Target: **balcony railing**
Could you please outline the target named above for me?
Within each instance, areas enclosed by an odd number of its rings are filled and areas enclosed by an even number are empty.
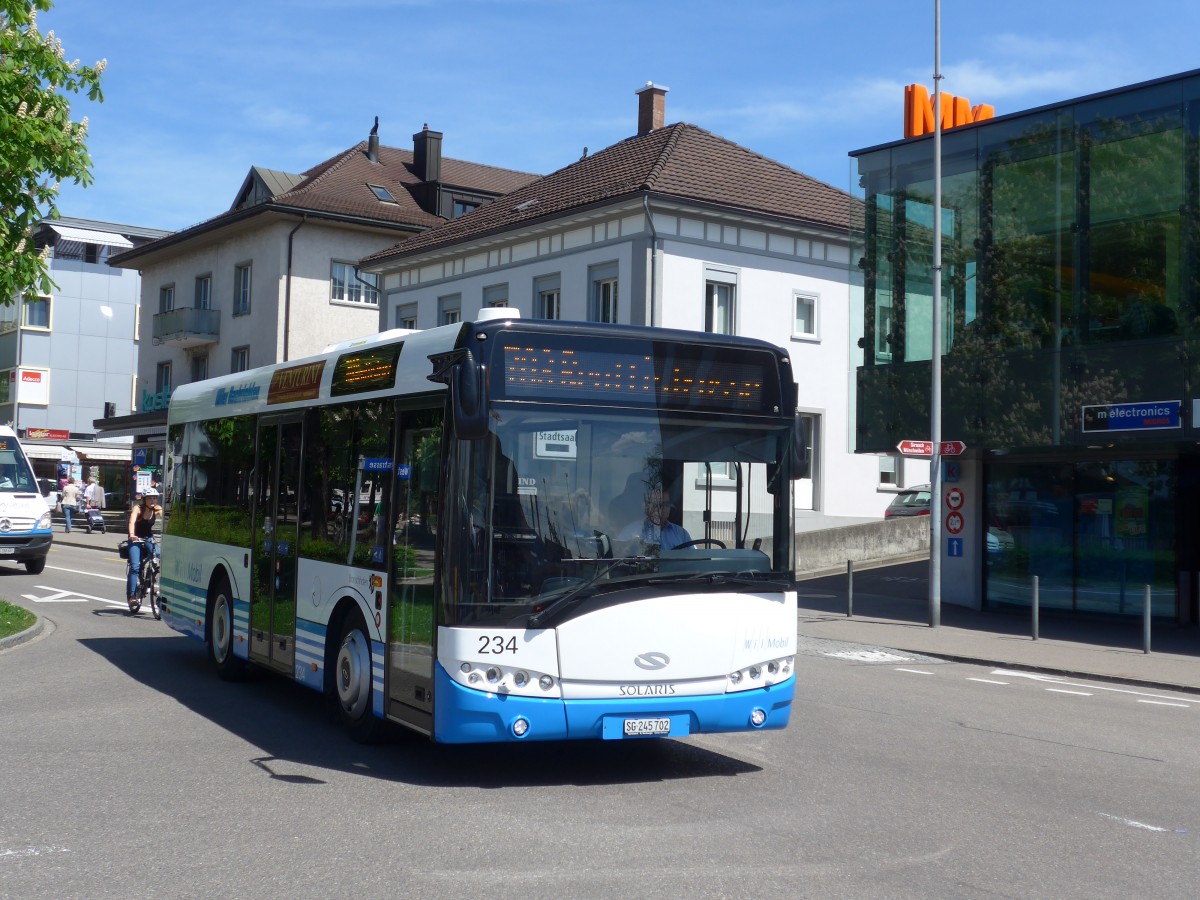
[[[152,334],[155,343],[165,343],[185,348],[218,342],[219,337],[220,312],[216,309],[181,308],[153,315]]]

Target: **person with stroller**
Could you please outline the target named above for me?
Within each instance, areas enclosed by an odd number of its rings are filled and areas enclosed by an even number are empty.
[[[81,491],[73,476],[69,476],[61,494],[60,502],[62,507],[65,520],[65,530],[67,534],[71,532],[73,516],[81,496]]]
[[[102,533],[106,530],[102,512],[105,505],[105,493],[97,478],[92,476],[82,494],[82,505],[84,512],[86,526],[89,534],[95,529],[99,529]]]
[[[131,611],[135,609],[138,601],[136,596],[142,553],[146,546],[141,542],[152,535],[158,516],[162,511],[162,507],[158,504],[159,492],[151,485],[143,491],[139,502],[135,503],[130,512],[127,530],[129,545],[127,587],[127,597]]]

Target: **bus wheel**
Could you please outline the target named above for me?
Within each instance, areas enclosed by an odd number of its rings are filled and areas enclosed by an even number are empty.
[[[231,593],[227,580],[222,576],[214,585],[210,593],[209,641],[210,657],[220,678],[231,681],[239,679],[244,671],[244,663],[234,655],[233,612]]]
[[[381,721],[374,716],[372,706],[372,670],[369,640],[360,616],[356,612],[347,617],[343,627],[333,674],[338,717],[355,741],[365,743],[371,741],[377,733]]]

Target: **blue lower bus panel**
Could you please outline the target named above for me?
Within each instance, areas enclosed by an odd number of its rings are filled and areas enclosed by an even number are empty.
[[[795,676],[769,687],[722,695],[662,698],[583,700],[542,699],[490,693],[467,688],[451,679],[440,665],[435,664],[435,688],[434,739],[446,743],[464,743],[530,740],[599,739],[642,739],[648,737],[682,737],[698,733],[781,729],[788,724],[795,688]],[[753,723],[756,710],[763,717],[761,725]]]

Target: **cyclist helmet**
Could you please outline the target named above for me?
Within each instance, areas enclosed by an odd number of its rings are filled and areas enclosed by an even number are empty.
[[[148,498],[155,498],[159,496],[159,491],[155,487],[151,486],[145,489],[142,493],[143,499]]]

